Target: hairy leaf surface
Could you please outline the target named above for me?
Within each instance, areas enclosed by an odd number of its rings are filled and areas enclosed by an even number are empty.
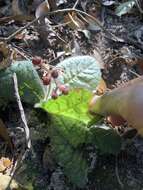
[[[33,104],[37,102],[41,99],[44,98],[44,89],[38,74],[32,64],[31,61],[15,61],[11,66],[4,70],[1,70],[0,73],[0,100],[12,101],[15,99],[14,94],[14,86],[12,77],[15,72],[17,75],[19,90],[20,95],[23,101],[28,103]]]
[[[82,88],[90,90],[95,90],[98,84],[101,79],[101,73],[99,64],[100,64],[98,60],[93,57],[89,56],[75,56],[77,57],[73,57],[66,59],[57,65],[57,67],[62,69],[64,72],[63,76],[61,76],[61,81],[63,81],[63,83],[67,84],[72,88]]]

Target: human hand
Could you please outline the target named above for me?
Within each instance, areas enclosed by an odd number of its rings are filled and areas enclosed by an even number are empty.
[[[90,113],[94,115],[97,114],[104,116],[108,116],[109,119],[111,123],[115,126],[121,125],[122,124],[126,121],[127,121],[129,125],[137,130],[139,134],[143,135],[143,76],[140,77],[130,81],[123,86],[120,87],[108,92],[101,96],[94,96],[91,101],[89,105],[89,109]]]

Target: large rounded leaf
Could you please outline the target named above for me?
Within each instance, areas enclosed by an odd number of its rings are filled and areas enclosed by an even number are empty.
[[[62,129],[63,125],[57,126],[57,120],[60,120],[60,118],[56,118],[56,123],[55,121],[51,127],[50,125],[49,132],[50,137],[51,141],[51,144],[54,156],[55,156],[55,160],[62,166],[64,173],[69,179],[72,183],[81,188],[82,188],[86,185],[87,181],[88,169],[88,163],[86,159],[85,158],[84,151],[83,153],[82,149],[78,149],[72,146],[67,139],[63,137],[65,136],[59,131],[58,127]],[[69,132],[70,134],[70,130],[69,128]],[[60,123],[59,121],[58,124]]]
[[[94,126],[90,128],[91,136],[89,136],[89,142],[94,145],[96,145],[96,147],[100,149],[101,153],[107,153],[116,154],[120,152],[121,146],[121,138],[117,133],[116,131],[115,131],[111,128],[107,126],[103,125],[98,125]]]
[[[15,62],[11,65],[11,66],[4,70],[1,70],[0,73],[0,101],[2,105],[2,101],[12,101],[15,99],[14,94],[14,86],[12,77],[15,72],[17,75],[19,91],[21,97],[23,101],[29,103],[33,104],[37,102],[41,99],[44,98],[44,88],[38,75],[38,74],[30,61],[19,61]]]
[[[104,126],[101,127],[99,123],[97,123],[99,118],[94,118],[88,114],[88,103],[92,96],[92,92],[84,89],[72,89],[68,95],[61,95],[58,99],[54,100],[50,100],[37,104],[36,106],[41,108],[48,112],[51,116],[51,125],[48,125],[48,136],[50,137],[50,141],[52,149],[56,162],[62,166],[64,173],[69,179],[72,183],[81,188],[85,186],[87,182],[88,170],[89,164],[88,166],[87,155],[85,157],[85,145],[92,145],[98,147],[102,153],[111,153],[115,154],[119,152],[121,145],[121,141],[120,137],[116,134],[114,130],[108,127]],[[91,126],[93,124],[96,126]]]
[[[94,57],[88,56],[75,56],[77,57],[73,57],[66,59],[57,65],[57,67],[62,69],[64,72],[63,76],[61,76],[61,81],[62,79],[63,83],[67,84],[72,88],[83,88],[93,91],[91,90],[95,90],[95,89],[99,83],[99,82],[101,79],[101,73],[99,64],[100,64],[98,60],[97,61]]]

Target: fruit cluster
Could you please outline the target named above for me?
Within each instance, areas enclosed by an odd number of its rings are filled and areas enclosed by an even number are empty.
[[[45,64],[45,60],[41,59],[41,58],[36,56],[32,59],[32,63],[36,66],[38,66],[42,69],[43,73],[42,79],[43,83],[43,84],[47,86],[51,84],[52,81],[54,81],[56,85],[56,87],[52,90],[51,97],[51,98],[56,99],[58,98],[58,89],[62,94],[67,95],[69,92],[69,88],[65,85],[60,83],[60,81],[58,81],[58,78],[60,73],[58,69],[52,66],[47,67],[47,64]]]

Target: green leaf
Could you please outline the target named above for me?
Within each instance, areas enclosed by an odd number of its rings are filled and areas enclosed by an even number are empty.
[[[63,76],[60,76],[61,81],[66,84],[70,86],[72,88],[83,88],[93,91],[91,90],[95,90],[95,89],[99,83],[99,82],[101,79],[101,73],[99,64],[100,64],[98,60],[97,61],[94,57],[88,56],[75,56],[77,57],[73,57],[66,59],[57,65],[57,67],[62,69],[64,72]]]
[[[78,132],[78,126],[76,123],[75,127],[77,134],[74,131],[73,133],[71,125],[67,119],[64,120],[64,125],[61,121],[61,118],[57,117],[53,117],[52,124],[49,129],[49,134],[51,141],[52,149],[55,156],[56,161],[63,167],[64,173],[69,179],[72,183],[79,187],[83,187],[86,185],[87,181],[88,169],[88,165],[87,161],[84,157],[82,149],[75,149],[75,147],[71,145],[71,141],[70,137],[74,140],[75,138],[76,142],[79,138],[79,141],[82,141],[84,134],[81,133],[80,135]],[[67,134],[65,134],[66,133],[70,133],[68,134],[69,138],[67,138]],[[63,134],[63,130],[66,132],[64,133]],[[73,136],[76,135],[76,138]]]
[[[42,108],[49,113],[54,114],[61,116],[70,117],[68,118],[74,119],[78,121],[80,121],[86,124],[88,124],[92,119],[92,115],[91,117],[88,113],[88,104],[92,96],[92,93],[87,90],[81,89],[73,89],[75,90],[71,90],[68,95],[63,95],[58,98],[59,99],[53,100],[53,99],[46,101],[48,102],[43,102],[37,105],[37,107],[41,107]]]
[[[120,139],[116,133],[112,129],[98,126],[96,127],[90,127],[91,124],[95,123],[101,118],[94,118],[88,114],[88,103],[92,96],[92,94],[90,91],[82,89],[73,89],[67,96],[62,95],[58,99],[40,103],[36,106],[43,109],[51,114],[51,126],[48,126],[48,132],[50,139],[52,150],[55,156],[56,161],[62,166],[64,173],[69,179],[72,183],[81,188],[85,186],[87,182],[88,169],[88,165],[87,156],[85,159],[85,155],[84,149],[87,144],[91,144],[98,147],[103,153],[118,153],[120,146]]]
[[[86,125],[82,122],[78,120],[75,120],[75,119],[63,116],[52,116],[52,126],[57,126],[55,127],[58,132],[59,135],[63,137],[66,141],[75,148],[76,148],[80,145],[81,145],[86,142],[89,130]]]
[[[63,167],[64,173],[69,179],[72,183],[81,188],[85,186],[87,182],[88,168],[88,164],[86,159],[84,158],[82,146],[87,140],[89,129],[87,128],[87,124],[91,119],[87,112],[88,110],[88,102],[92,95],[92,93],[86,90],[82,89],[74,89],[66,96],[61,96],[56,100],[50,100],[46,102],[39,104],[39,106],[48,112],[52,114],[51,119],[51,125],[49,128],[49,135],[51,142],[52,149],[55,156],[56,161]]]
[[[124,3],[122,3],[116,8],[115,13],[117,16],[121,16],[127,13],[132,9],[135,4],[135,0],[130,0]]]
[[[52,117],[55,116],[51,123],[56,123],[57,126],[59,126],[57,130],[59,131],[59,134],[63,136],[72,146],[76,147],[80,144],[86,142],[87,134],[88,130],[87,125],[91,122],[93,118],[88,113],[88,103],[92,96],[92,93],[86,90],[82,89],[75,89],[71,91],[70,91],[68,95],[64,96],[65,95],[60,96],[58,99],[54,100],[49,100],[45,102],[38,104],[38,107],[40,107],[49,113],[52,114]]]
[[[103,125],[97,126],[99,125],[95,126],[94,126],[90,128],[90,136],[88,137],[89,139],[88,141],[97,146],[97,148],[99,148],[102,153],[110,153],[115,154],[119,153],[119,152],[121,148],[121,138],[117,133],[116,131],[111,128],[107,126]]]
[[[15,100],[14,93],[14,86],[12,77],[15,72],[17,75],[19,90],[19,92],[23,101],[28,103],[33,104],[40,101],[40,100],[44,98],[45,91],[37,72],[30,61],[15,61],[11,66],[4,70],[1,70],[0,73],[0,102],[4,101],[2,100],[9,102],[9,101],[13,101]]]

